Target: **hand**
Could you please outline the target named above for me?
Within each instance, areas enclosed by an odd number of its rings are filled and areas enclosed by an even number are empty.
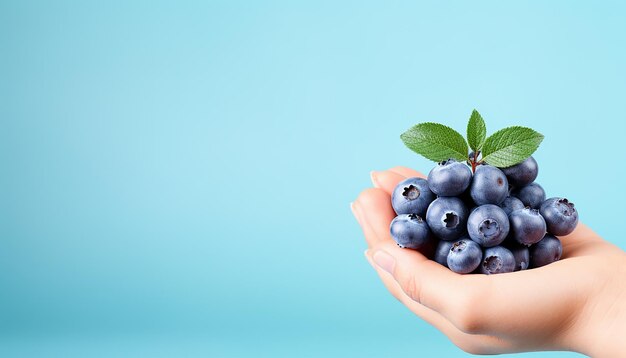
[[[563,255],[561,260],[540,268],[496,275],[459,275],[427,258],[418,251],[399,248],[389,235],[389,225],[395,214],[390,203],[390,194],[397,183],[408,177],[425,177],[420,173],[401,166],[387,171],[371,173],[374,187],[364,190],[350,207],[363,230],[368,246],[365,255],[389,291],[410,310],[445,334],[451,341],[466,352],[478,354],[489,354],[541,350],[570,350],[596,356],[626,356],[626,341],[623,336],[626,331],[626,254],[617,247],[605,241],[582,223],[572,234],[562,237]]]

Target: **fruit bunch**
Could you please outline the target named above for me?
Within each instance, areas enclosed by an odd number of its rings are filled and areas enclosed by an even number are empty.
[[[486,138],[486,126],[480,114],[474,110],[468,124],[467,141],[453,129],[436,123],[417,124],[400,137],[410,149],[438,163],[430,172],[427,179],[409,178],[399,183],[392,193],[392,205],[397,215],[390,224],[390,234],[400,247],[424,251],[434,247],[434,260],[455,272],[463,274],[472,273],[496,274],[543,266],[561,259],[562,247],[558,237],[572,233],[578,222],[578,213],[573,203],[563,197],[546,198],[545,190],[535,180],[538,175],[538,164],[532,156],[544,137],[530,128],[510,127],[503,129]]]

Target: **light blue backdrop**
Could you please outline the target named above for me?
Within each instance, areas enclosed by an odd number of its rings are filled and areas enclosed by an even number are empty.
[[[626,249],[623,226],[626,69],[626,8],[617,3],[527,2],[306,2],[55,2],[1,1],[0,8],[0,356],[203,356],[228,357],[465,356],[442,335],[406,310],[387,293],[363,257],[365,243],[347,205],[369,184],[369,171],[403,164],[426,171],[433,165],[403,147],[398,134],[419,121],[440,121],[462,131],[473,107],[482,112],[490,132],[514,123],[533,127],[547,136],[536,156],[541,168],[539,180],[551,195],[566,195],[576,202],[583,220],[610,241]]]

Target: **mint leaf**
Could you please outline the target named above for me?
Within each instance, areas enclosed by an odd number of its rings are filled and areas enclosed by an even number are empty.
[[[542,141],[545,136],[527,127],[514,126],[505,128],[494,133],[485,140],[482,151],[483,161],[491,165],[498,167],[508,167],[520,163],[534,153]]]
[[[421,123],[412,127],[401,135],[401,139],[408,148],[430,160],[437,161],[441,161],[452,158],[463,162],[467,160],[468,152],[468,146],[463,136],[451,128],[441,124],[435,123]]]
[[[477,152],[481,150],[486,137],[486,126],[484,121],[479,112],[474,109],[468,122],[467,129],[467,137],[468,143],[470,147],[473,151]]]

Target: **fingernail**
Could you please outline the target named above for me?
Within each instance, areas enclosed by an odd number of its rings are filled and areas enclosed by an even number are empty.
[[[380,186],[377,177],[377,172],[375,171],[371,171],[370,174],[370,178],[374,187],[376,188],[380,188]]]
[[[374,253],[373,258],[373,259],[377,266],[378,266],[385,271],[391,274],[393,274],[395,263],[395,259],[390,255],[384,251],[383,250],[379,250]]]
[[[359,224],[361,223],[360,218],[356,209],[355,206],[354,202],[351,202],[350,204],[350,208],[353,214],[353,215]]]

